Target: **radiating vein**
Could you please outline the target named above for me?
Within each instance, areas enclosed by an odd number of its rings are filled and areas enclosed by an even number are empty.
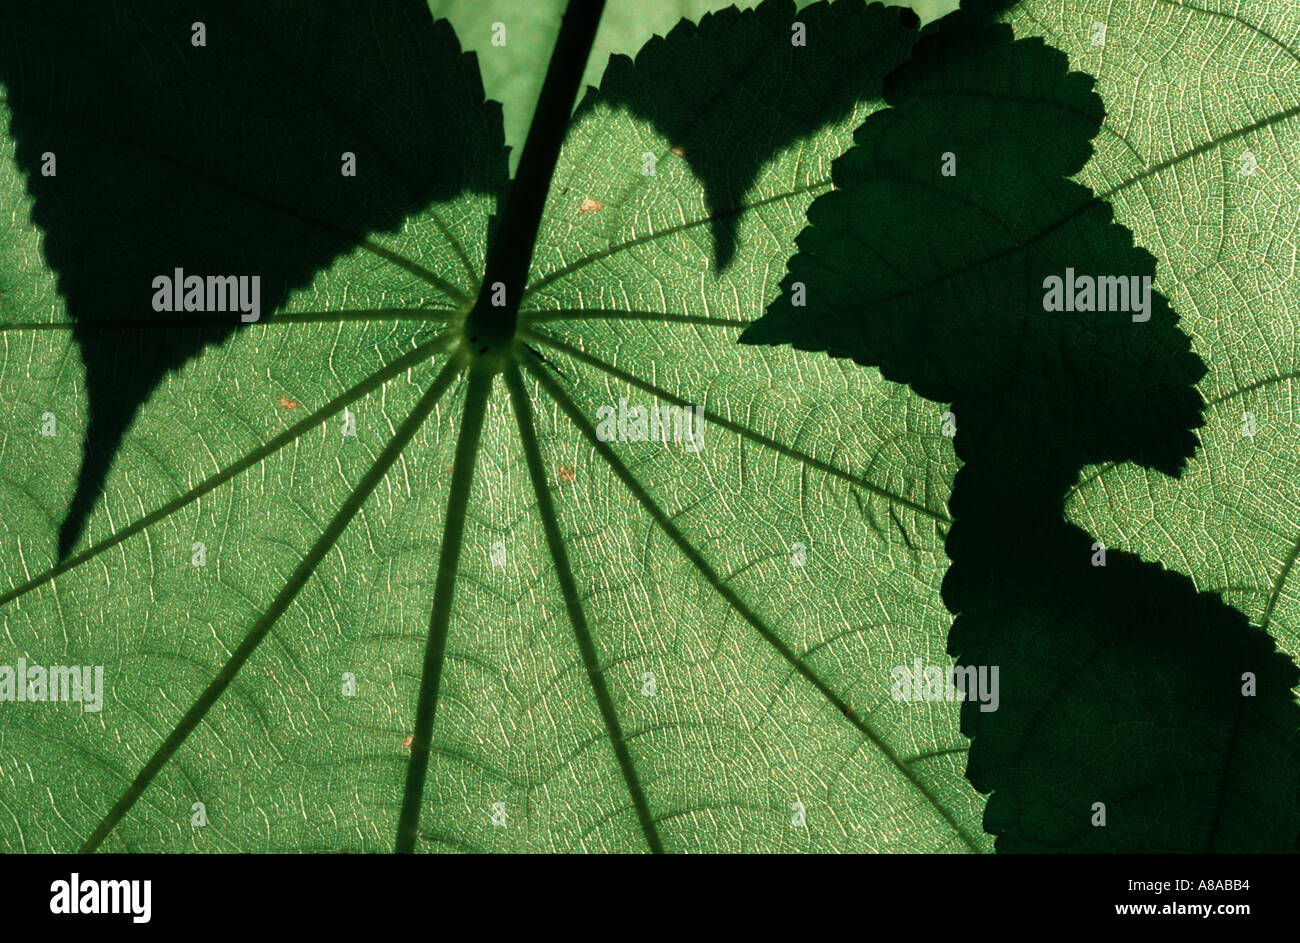
[[[91,332],[100,331],[187,328],[199,328],[209,326],[272,326],[303,323],[338,323],[350,321],[392,321],[445,322],[455,314],[455,308],[395,308],[391,309],[365,309],[299,312],[282,312],[245,324],[233,320],[230,314],[205,314],[197,312],[179,317],[137,318],[126,318],[104,321],[24,322],[0,323],[0,331],[44,331],[75,330]]]
[[[707,326],[731,327],[741,329],[752,325],[754,321],[725,318],[686,315],[644,311],[629,311],[613,309],[592,308],[521,312],[521,320],[525,323],[540,322],[565,319],[581,320],[585,319],[638,320],[659,323],[680,323]]]
[[[904,761],[910,764],[937,757],[957,754],[968,753],[970,748],[969,744],[966,745],[935,749],[915,754],[909,757]]]
[[[703,407],[702,414],[709,422],[806,465],[817,469],[944,524],[951,524],[951,519],[946,515],[938,512],[789,446],[783,444],[749,427],[731,420]],[[540,332],[526,331],[527,336],[542,344],[547,345],[643,391],[682,407],[695,408],[695,404],[661,387],[643,380],[563,341]]]
[[[206,715],[297,595],[363,504],[402,453],[458,373],[457,361],[450,361],[441,371],[300,562],[286,583],[217,675],[182,718],[100,823],[82,848],[81,853],[92,853],[132,806],[156,775]]]
[[[337,413],[347,405],[378,389],[389,380],[428,359],[448,344],[451,337],[444,334],[425,342],[342,393],[265,443],[175,499],[103,540],[67,558],[41,574],[0,595],[1,606],[49,582],[64,573],[95,557],[188,505],[300,437]]]
[[[1265,377],[1247,384],[1242,385],[1208,400],[1205,406],[1213,407],[1257,389],[1276,383],[1280,383],[1300,379],[1300,372],[1290,372],[1281,374]]]
[[[1300,64],[1300,57],[1292,50],[1265,29],[1246,20],[1237,14],[1203,8],[1190,3],[1178,2],[1171,0],[1156,0],[1158,2],[1176,9],[1191,10],[1213,18],[1224,18],[1235,22],[1264,39],[1283,52],[1296,63]]]
[[[1296,116],[1300,114],[1300,103],[1283,111],[1275,113],[1250,124],[1232,130],[1148,167],[1128,179],[1124,180],[1098,195],[1099,199],[1110,201],[1115,195],[1137,183],[1196,156],[1214,149],[1222,145]]]
[[[461,264],[471,287],[479,277],[479,273],[475,271],[466,251],[461,242],[435,211],[431,209],[427,214],[433,221],[439,231],[451,246]]]
[[[468,388],[455,455],[428,636],[424,657],[404,795],[397,832],[395,850],[399,853],[413,852],[417,835],[442,669],[460,554],[462,549],[466,512],[492,377],[486,368],[477,364],[470,368]]]
[[[626,250],[692,229],[709,225],[718,220],[741,215],[746,211],[791,198],[806,193],[812,193],[831,188],[831,179],[820,180],[749,203],[735,207],[629,239],[585,256],[549,273],[528,286],[523,296],[525,301],[530,295],[591,264]]]
[[[1267,631],[1271,622],[1274,611],[1279,600],[1284,586],[1300,555],[1300,536],[1298,536],[1291,546],[1278,575],[1272,587],[1258,625],[1261,630]]]
[[[979,851],[979,845],[931,790],[916,775],[908,765],[882,738],[879,733],[854,710],[764,622],[762,618],[730,588],[634,476],[609,445],[600,439],[594,427],[559,386],[531,356],[525,354],[524,365],[611,468],[664,533],[679,549],[710,586],[801,676],[806,680],[858,730],[915,788],[972,851]]]
[[[570,619],[586,671],[645,838],[652,852],[661,853],[663,848],[641,784],[630,755],[620,722],[612,702],[581,602],[563,538],[560,533],[554,505],[547,483],[534,425],[531,404],[521,381],[517,366],[511,366],[505,376],[545,534]]]
[[[467,304],[470,300],[468,295],[457,287],[423,266],[406,257],[380,246],[369,238],[358,241],[360,247],[394,264],[420,279],[430,283],[441,290],[458,303]]]

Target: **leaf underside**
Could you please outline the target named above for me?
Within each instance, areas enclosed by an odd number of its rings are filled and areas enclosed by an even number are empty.
[[[791,5],[705,17],[610,65],[610,86],[588,94],[569,129],[549,188],[514,344],[495,375],[462,342],[506,180],[500,116],[450,31],[420,4],[391,3],[392,19],[341,25],[305,59],[274,52],[309,16],[295,3],[232,5],[260,26],[223,32],[210,12],[208,49],[189,47],[190,10],[153,18],[136,63],[104,59],[101,76],[149,74],[151,42],[181,58],[225,49],[223,74],[247,54],[284,71],[240,78],[305,98],[262,104],[276,172],[246,170],[270,189],[253,196],[198,160],[176,155],[169,171],[205,193],[206,209],[162,200],[114,233],[110,198],[92,223],[65,216],[104,161],[179,193],[147,160],[108,110],[80,116],[65,145],[45,146],[38,116],[76,99],[49,76],[21,78],[34,53],[0,38],[6,125],[0,242],[0,384],[16,407],[0,417],[1,664],[103,665],[104,709],[45,703],[0,703],[0,846],[14,851],[388,851],[406,821],[420,851],[989,851],[1008,826],[997,811],[1027,784],[967,779],[969,741],[955,704],[891,698],[894,666],[952,664],[944,587],[958,458],[940,426],[947,406],[874,368],[787,347],[736,343],[780,295],[811,205],[833,187],[832,166],[884,102],[884,76],[907,59],[918,34],[910,14],[848,0],[806,8],[809,62],[789,56]],[[999,14],[1021,36],[1040,35],[1095,77],[1107,114],[1077,181],[1113,205],[1115,220],[1161,260],[1157,282],[1205,365],[1202,443],[1178,478],[1122,459],[1096,458],[1068,484],[1061,524],[1187,574],[1199,590],[1217,590],[1294,658],[1292,448],[1282,419],[1245,444],[1232,437],[1243,397],[1283,416],[1295,358],[1275,308],[1292,283],[1286,239],[1271,238],[1294,153],[1296,10],[1261,2],[1259,19],[1170,3],[1066,5],[1025,1]],[[172,326],[167,356],[152,351],[148,279],[177,265],[225,273],[275,266],[285,229],[338,212],[343,223],[283,270],[261,321],[194,340]],[[621,405],[702,408],[703,447],[602,437],[601,417]],[[95,449],[103,479],[87,491],[82,450],[96,412],[95,358],[138,380],[118,438]],[[200,140],[241,108],[202,73],[158,83]],[[391,146],[435,127],[452,166],[412,159],[446,191],[399,187]],[[804,96],[787,133],[766,139],[754,115],[797,87]],[[367,49],[427,49],[441,42],[433,83]],[[1164,67],[1140,76],[1088,45],[1092,17],[1111,24],[1107,47]],[[1220,66],[1203,89],[1177,37],[1199,29]],[[277,106],[332,130],[296,153]],[[360,74],[383,87],[354,112],[333,93]],[[413,758],[428,752],[418,807],[403,806]],[[769,66],[760,76],[726,39],[738,29]],[[1263,172],[1238,180],[1235,148],[1249,140]],[[170,263],[184,242],[239,250]],[[664,61],[690,63],[675,84],[650,82]],[[68,11],[48,3],[27,14],[52,29]],[[361,156],[357,180],[335,175],[342,150]],[[59,176],[38,180],[43,152],[59,150]],[[84,521],[69,538],[68,509],[89,492]],[[1050,810],[1068,826],[1087,827],[1087,809]],[[1254,251],[1231,258],[1226,234],[1242,234]],[[824,99],[808,78],[842,75]],[[1215,195],[1211,208],[1184,200],[1183,189]],[[94,271],[120,287],[96,300]],[[129,109],[132,96],[110,86],[103,98]],[[1136,94],[1154,83],[1186,99]],[[359,182],[392,202],[357,200]],[[728,158],[745,172],[718,176]]]

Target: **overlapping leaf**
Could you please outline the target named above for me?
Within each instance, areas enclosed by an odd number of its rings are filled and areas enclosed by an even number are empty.
[[[1275,652],[1272,640],[1214,594],[1197,592],[1192,580],[1105,545],[1061,519],[1063,499],[1086,463],[1133,463],[1177,478],[1202,423],[1196,382],[1206,373],[1161,293],[1112,293],[1062,308],[1044,297],[1051,279],[1122,277],[1128,289],[1159,270],[1092,190],[1062,178],[1082,168],[1102,114],[1089,77],[1067,71],[1064,55],[965,13],[945,19],[885,85],[889,110],[876,113],[856,132],[856,146],[835,166],[836,191],[814,202],[781,296],[743,339],[823,351],[870,366],[955,409],[956,450],[965,465],[954,481],[944,600],[956,616],[949,647],[960,663],[999,667],[1006,692],[996,713],[965,703],[962,730],[974,738],[968,776],[991,796],[984,823],[1003,850],[1291,851],[1300,835],[1295,663]],[[806,286],[807,306],[792,300]]]

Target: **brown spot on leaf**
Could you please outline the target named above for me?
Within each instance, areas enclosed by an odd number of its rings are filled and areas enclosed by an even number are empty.
[[[300,404],[296,400],[288,398],[280,394],[277,398],[279,404],[282,408],[289,409],[294,409],[298,408]]]
[[[563,465],[559,467],[558,473],[561,481],[568,483],[574,481],[575,477],[575,469],[571,466]]]
[[[579,209],[579,215],[584,215],[585,213],[598,211],[602,208],[604,204],[589,197],[585,198]]]
[[[686,151],[682,148],[678,146],[673,146],[675,147],[670,148],[670,153],[676,156],[681,157],[686,157]]]

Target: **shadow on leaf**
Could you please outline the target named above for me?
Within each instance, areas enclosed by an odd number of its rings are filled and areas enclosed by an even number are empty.
[[[1104,112],[1090,77],[1069,71],[1065,54],[959,12],[934,25],[884,86],[888,108],[869,117],[833,171],[836,189],[814,201],[779,298],[741,339],[851,358],[939,403],[951,403],[956,422],[955,449],[963,464],[954,481],[943,600],[955,617],[948,645],[958,664],[1000,667],[1000,704],[990,712],[971,699],[962,704],[962,731],[972,739],[967,776],[989,798],[984,823],[999,851],[1182,852],[1294,851],[1300,833],[1297,668],[1270,639],[1217,594],[1198,592],[1190,579],[1120,550],[1107,550],[1063,517],[1064,495],[1086,464],[1129,461],[1176,477],[1195,451],[1204,403],[1195,385],[1205,371],[1165,297],[1146,287],[1157,265],[1091,190],[1067,179],[1086,163]],[[806,289],[806,307],[794,304],[796,282]]]
[[[262,319],[339,255],[355,248],[369,231],[397,231],[406,217],[434,201],[450,200],[465,191],[497,193],[506,176],[499,105],[484,102],[476,61],[462,53],[449,23],[433,22],[422,0],[365,4],[343,2],[233,2],[214,5],[187,0],[87,3],[45,0],[12,7],[0,43],[0,79],[7,87],[18,162],[27,174],[34,221],[45,231],[45,253],[66,303],[85,365],[89,416],[82,469],[58,542],[61,558],[78,542],[124,432],[140,405],[167,373],[244,326],[238,313],[154,315],[152,279],[160,275],[259,275]],[[355,155],[356,176],[343,176],[345,151]],[[43,176],[46,153],[55,155],[56,175]]]
[[[578,111],[600,103],[626,107],[672,142],[672,154],[652,154],[655,160],[684,159],[703,185],[706,205],[711,215],[717,268],[728,267],[736,251],[735,217],[764,163],[821,128],[845,118],[859,101],[880,99],[882,78],[904,59],[917,34],[918,18],[910,9],[852,0],[816,3],[797,11],[793,0],[767,0],[752,10],[740,11],[733,7],[703,16],[698,24],[683,20],[664,37],[654,37],[632,58],[612,55],[599,89],[589,89]]]

